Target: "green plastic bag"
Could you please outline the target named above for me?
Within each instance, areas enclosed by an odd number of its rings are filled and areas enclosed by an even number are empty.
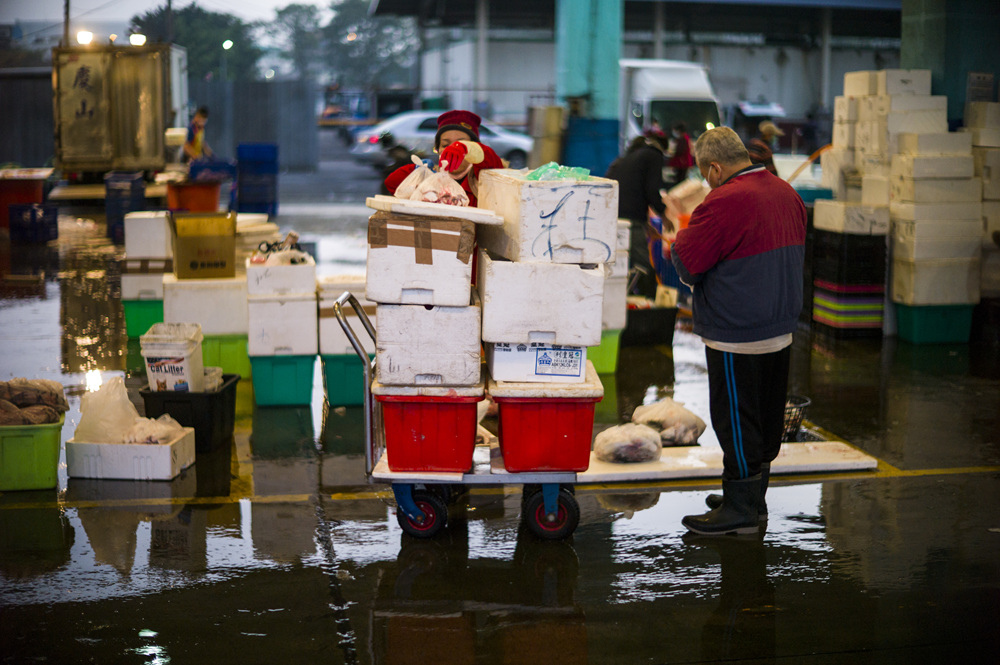
[[[561,180],[587,180],[590,174],[589,169],[578,167],[571,167],[559,165],[555,162],[550,162],[541,166],[530,172],[525,176],[527,180],[538,181]]]

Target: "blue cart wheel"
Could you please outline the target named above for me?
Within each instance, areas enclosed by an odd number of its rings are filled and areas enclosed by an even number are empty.
[[[420,521],[412,519],[403,511],[397,508],[397,521],[404,532],[414,537],[421,538],[430,538],[437,534],[445,527],[447,520],[447,504],[435,493],[423,490],[415,490],[412,494],[414,503],[423,512],[423,517]]]
[[[574,495],[567,488],[561,488],[558,493],[557,504],[557,510],[552,514],[546,514],[543,493],[539,491],[533,493],[524,500],[523,518],[529,530],[540,538],[550,540],[562,539],[571,535],[579,523],[580,511],[578,503]]]

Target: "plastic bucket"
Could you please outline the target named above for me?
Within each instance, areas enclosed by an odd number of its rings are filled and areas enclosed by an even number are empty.
[[[200,324],[194,323],[156,323],[140,339],[140,350],[145,362],[150,391],[204,392],[204,373],[202,353],[202,334]]]

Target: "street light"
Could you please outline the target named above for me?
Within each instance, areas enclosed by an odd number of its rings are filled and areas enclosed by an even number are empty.
[[[77,33],[77,40],[80,45],[87,45],[91,43],[93,39],[93,32],[82,30]]]
[[[228,80],[227,67],[227,60],[226,53],[233,47],[234,43],[231,39],[227,39],[221,44],[224,51],[221,58],[221,70],[222,80],[224,81]]]
[[[223,42],[222,46],[224,50],[229,50],[233,47],[234,43],[232,40],[227,39]]]
[[[138,33],[134,33],[129,36],[129,41],[131,45],[136,46],[143,46],[146,42],[146,35]]]

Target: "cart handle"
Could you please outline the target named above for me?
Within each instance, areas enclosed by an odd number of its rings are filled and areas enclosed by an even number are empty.
[[[364,397],[366,444],[365,449],[366,475],[370,476],[374,468],[376,456],[374,448],[377,437],[376,429],[377,425],[374,415],[374,402],[371,391],[372,381],[375,369],[375,359],[369,359],[365,350],[346,318],[344,308],[347,304],[351,306],[374,343],[376,337],[375,330],[363,308],[355,296],[347,290],[336,299],[333,306],[334,312],[344,332],[358,356],[362,361],[364,372]]]

